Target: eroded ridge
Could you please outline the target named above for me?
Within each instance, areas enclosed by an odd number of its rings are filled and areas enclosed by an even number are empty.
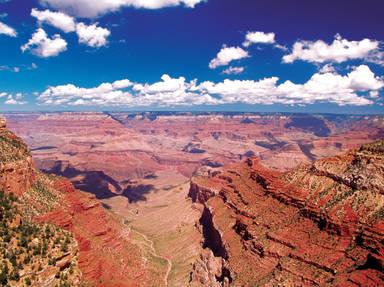
[[[0,215],[1,224],[0,245],[1,272],[0,277],[0,285],[9,286],[157,286],[163,279],[162,270],[157,270],[157,265],[147,259],[141,248],[133,243],[130,232],[121,221],[105,210],[93,195],[79,191],[68,180],[55,176],[42,174],[35,169],[29,150],[22,140],[6,129],[5,120],[0,120]]]
[[[209,284],[221,286],[288,286],[382,286],[384,282],[383,266],[384,210],[384,169],[383,140],[373,144],[365,145],[359,149],[342,155],[317,161],[310,165],[302,165],[290,172],[282,173],[270,170],[262,166],[256,158],[249,159],[240,164],[233,164],[220,169],[203,168],[193,177],[189,195],[194,201],[203,204],[204,211],[201,221],[206,246],[215,255],[208,260],[202,260],[201,264],[217,258],[221,258],[221,270],[212,276],[199,276],[211,280]],[[196,269],[201,273],[202,268],[197,265]]]

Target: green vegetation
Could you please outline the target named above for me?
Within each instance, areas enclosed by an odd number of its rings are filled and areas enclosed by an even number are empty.
[[[384,219],[384,209],[383,207],[381,208],[373,214],[372,218],[373,220],[373,222],[377,222]]]
[[[5,163],[24,159],[28,156],[30,155],[27,146],[23,143],[21,139],[15,136],[14,134],[7,130],[1,130],[0,133],[0,162]]]
[[[32,218],[32,217],[49,212],[57,205],[61,195],[58,191],[53,189],[50,185],[50,179],[42,173],[37,173],[37,180],[33,184],[29,190],[23,195],[23,201],[28,202],[28,205],[23,205],[23,214]]]
[[[372,143],[362,145],[360,149],[360,152],[371,152],[375,153],[384,154],[384,140],[379,140],[379,141]]]
[[[6,195],[0,191],[0,286],[6,286],[8,285],[13,286],[17,281],[20,286],[34,286],[34,276],[29,275],[36,275],[44,269],[44,266],[55,266],[57,260],[54,258],[60,258],[74,246],[74,240],[71,233],[62,230],[48,225],[38,225],[29,221],[21,215],[20,207],[21,203],[13,195]],[[69,268],[63,271],[58,268],[58,286],[69,286],[67,275]],[[23,277],[23,274],[29,274],[28,277]]]

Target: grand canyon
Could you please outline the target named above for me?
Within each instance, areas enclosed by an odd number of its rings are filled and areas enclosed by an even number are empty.
[[[22,211],[21,221],[58,229],[57,233],[69,232],[70,252],[56,251],[53,265],[41,259],[39,272],[28,266],[19,271],[19,281],[9,280],[10,286],[16,286],[28,278],[36,286],[54,286],[60,284],[95,286],[379,286],[384,284],[383,262],[384,155],[384,116],[333,115],[321,114],[148,112],[139,113],[63,112],[59,113],[7,113],[2,125],[1,144],[2,167],[0,183],[3,191],[18,198],[17,209]]]
[[[384,0],[21,0],[0,0],[0,286],[10,287],[378,287],[384,284]]]

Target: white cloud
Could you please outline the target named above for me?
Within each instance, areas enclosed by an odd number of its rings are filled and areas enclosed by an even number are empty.
[[[2,22],[0,22],[0,34],[2,34],[12,37],[16,37],[17,35],[17,34],[16,30]]]
[[[354,68],[348,75],[341,75],[334,72],[316,73],[305,84],[298,84],[288,81],[279,84],[279,78],[273,77],[257,80],[231,80],[227,79],[222,82],[216,83],[208,81],[198,84],[197,80],[188,81],[183,77],[175,78],[165,75],[161,76],[161,81],[153,83],[133,83],[128,80],[116,81],[112,83],[106,83],[94,88],[81,88],[71,84],[53,87],[49,88],[38,96],[39,103],[49,105],[76,105],[125,106],[133,107],[144,106],[170,106],[193,105],[213,105],[242,103],[243,104],[264,104],[304,105],[318,103],[332,103],[340,105],[370,105],[379,96],[378,92],[384,87],[384,81],[373,74],[367,66],[363,65]]]
[[[5,71],[17,73],[21,72],[23,70],[33,70],[38,68],[36,64],[32,63],[31,65],[11,66],[3,65],[0,66],[0,71]]]
[[[153,9],[158,9],[166,7],[172,7],[181,5],[186,7],[191,8],[200,3],[206,0],[96,0],[40,0],[40,3],[44,4],[77,17],[93,18],[107,13],[116,11],[123,7],[128,7],[128,6],[136,8]]]
[[[20,67],[15,66],[13,67],[5,65],[1,65],[3,66],[0,66],[0,71],[6,71],[18,73],[21,70]]]
[[[104,83],[97,87],[93,88],[83,88],[77,87],[71,84],[53,87],[51,87],[38,96],[39,103],[47,105],[86,105],[91,106],[93,105],[106,106],[171,106],[216,103],[215,99],[208,95],[201,95],[194,91],[196,87],[196,81],[186,82],[185,78],[172,78],[167,75],[163,75],[160,82],[152,84],[147,84],[133,83],[128,80],[122,80],[111,83]]]
[[[32,9],[31,16],[35,17],[40,23],[46,23],[55,27],[61,30],[66,33],[72,32],[76,32],[79,38],[79,43],[87,45],[91,47],[101,47],[107,45],[107,39],[111,33],[108,29],[99,27],[98,28],[97,23],[89,25],[82,23],[77,24],[74,18],[70,16],[61,12],[53,12],[49,10],[40,11],[36,9]]]
[[[372,98],[378,98],[379,96],[379,91],[370,91],[369,96]]]
[[[372,104],[372,101],[357,93],[383,89],[383,80],[375,76],[367,66],[363,65],[356,68],[346,76],[333,73],[317,73],[313,75],[309,81],[304,84],[294,84],[290,80],[278,85],[278,77],[266,78],[258,81],[246,80],[226,80],[220,83],[204,82],[197,88],[202,92],[220,96],[222,103],[270,104],[302,104],[325,103],[334,103],[340,105],[365,105]]]
[[[249,57],[249,56],[248,52],[244,50],[240,47],[229,47],[223,46],[223,47],[219,52],[215,58],[209,63],[209,68],[214,69],[220,66],[225,66],[229,64],[229,63],[233,61],[238,60]]]
[[[375,40],[365,39],[358,41],[351,41],[344,39],[339,35],[336,35],[334,40],[331,45],[321,40],[313,42],[311,41],[299,41],[294,44],[291,53],[283,57],[283,63],[292,63],[297,60],[299,60],[316,63],[333,62],[340,63],[348,60],[361,59],[366,59],[379,50],[379,42]]]
[[[131,86],[133,86],[133,84],[130,80],[126,79],[122,79],[124,80],[120,80],[113,82],[112,86],[114,90],[115,89],[123,89],[127,88]]]
[[[101,47],[106,45],[108,41],[107,40],[107,39],[110,35],[111,34],[109,30],[105,28],[98,27],[97,24],[87,25],[83,23],[80,23],[76,25],[76,32],[79,38],[79,42],[83,44],[85,44],[91,47]]]
[[[60,12],[53,12],[49,10],[40,11],[36,9],[32,9],[31,14],[31,16],[35,17],[39,22],[40,23],[46,23],[55,27],[61,30],[66,33],[73,32],[75,31],[76,27],[74,18]]]
[[[277,49],[279,49],[286,52],[286,51],[290,50],[284,45],[283,45],[276,43],[273,47]]]
[[[27,103],[28,102],[23,101],[23,94],[19,93],[17,93],[14,98],[13,95],[7,94],[7,99],[4,103],[4,104],[11,105],[23,105]]]
[[[123,90],[134,85],[129,80],[125,79],[109,83],[104,83],[94,88],[81,88],[71,84],[63,85],[49,88],[38,96],[40,103],[51,105],[85,105],[126,105],[132,102],[130,93]]]
[[[364,65],[360,65],[360,66],[354,68],[354,70],[348,74],[349,82],[350,80],[349,87],[355,90],[363,91],[374,90],[378,90],[382,88],[383,88],[383,80],[375,76],[368,66]]]
[[[233,67],[231,66],[226,69],[222,71],[224,72],[221,73],[228,75],[237,75],[243,73],[245,69],[244,67]]]
[[[372,52],[366,59],[367,63],[368,62],[374,63],[378,65],[384,66],[384,51],[380,50],[379,50]]]
[[[335,67],[331,64],[327,64],[323,66],[319,69],[320,74],[321,73],[332,73],[336,72],[336,71]]]
[[[150,106],[154,105],[163,106],[170,106],[191,105],[214,104],[218,102],[215,99],[209,95],[201,95],[197,89],[196,91],[196,79],[188,83],[184,77],[174,78],[164,74],[161,78],[162,81],[152,84],[137,84],[133,86],[133,91],[135,95],[135,100],[134,104],[138,106]]]
[[[6,97],[8,94],[9,93],[1,92],[0,94],[0,98]]]
[[[24,53],[27,50],[31,50],[31,52],[37,56],[45,58],[50,57],[56,56],[62,52],[67,50],[67,42],[63,39],[62,39],[60,35],[56,34],[51,38],[48,37],[46,33],[42,28],[38,28],[34,34],[33,34],[31,39],[26,44],[21,47],[21,49]]]
[[[268,33],[257,31],[253,32],[249,32],[246,34],[245,41],[243,44],[244,47],[248,47],[253,44],[259,43],[266,44],[271,44],[275,43],[275,34],[273,33]]]
[[[19,103],[14,99],[12,97],[11,95],[4,103],[8,105],[16,105]]]

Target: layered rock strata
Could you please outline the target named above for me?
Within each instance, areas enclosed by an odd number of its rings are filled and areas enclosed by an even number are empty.
[[[383,264],[384,246],[384,141],[372,144],[364,145],[360,149],[336,157],[320,160],[310,165],[302,165],[290,172],[282,173],[270,170],[262,166],[256,158],[246,160],[241,164],[230,165],[219,169],[204,168],[197,173],[192,180],[189,197],[205,206],[201,222],[206,248],[212,250],[215,257],[222,259],[221,275],[212,277],[207,270],[207,284],[215,284],[237,286],[382,286],[384,282]],[[196,266],[196,271],[203,268]]]

